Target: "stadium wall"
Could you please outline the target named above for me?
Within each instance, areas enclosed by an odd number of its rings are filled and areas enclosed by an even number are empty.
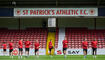
[[[4,28],[13,29],[19,29],[19,25],[20,27],[20,29],[24,29],[32,27],[36,28],[39,27],[43,27],[43,22],[46,22],[47,24],[47,19],[43,18],[4,18],[0,18],[0,28]],[[19,23],[19,19],[20,19],[20,26]],[[47,25],[46,24],[46,26],[47,26]]]
[[[22,18],[20,19],[21,29],[23,29],[33,27],[43,27],[43,22],[46,22],[47,24],[47,20],[49,19],[45,18]],[[46,26],[47,26],[48,25],[46,25]]]
[[[58,18],[58,27],[60,28],[61,27],[65,27],[63,28],[67,27],[80,28],[85,28],[83,27],[90,29],[95,29],[95,23],[94,18]],[[105,29],[105,19],[103,18],[97,18],[96,21],[96,29]]]
[[[99,18],[97,19],[96,20],[96,29],[105,29],[105,18]]]
[[[13,29],[18,29],[18,19],[16,18],[0,18],[0,28],[4,28]]]
[[[59,18],[58,21],[58,26],[61,27],[85,27],[89,29],[94,29],[94,19],[84,18]]]
[[[95,22],[93,18],[58,18],[58,26],[59,28],[72,27],[76,28],[80,27],[81,28],[85,28],[83,27],[90,29],[95,29],[94,25],[94,21]],[[35,27],[37,28],[38,27],[43,27],[43,22],[46,21],[44,22],[48,23],[48,19],[46,18],[20,18],[20,29],[24,29],[32,27],[36,28]],[[19,20],[18,22],[19,18],[0,18],[0,28],[16,29],[19,29]],[[96,29],[105,29],[105,19],[103,18],[97,18],[96,21]],[[47,27],[47,24],[46,25]]]

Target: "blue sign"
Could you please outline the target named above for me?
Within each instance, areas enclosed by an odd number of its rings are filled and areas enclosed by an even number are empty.
[[[13,8],[0,8],[0,17],[12,17],[14,12],[13,13]]]

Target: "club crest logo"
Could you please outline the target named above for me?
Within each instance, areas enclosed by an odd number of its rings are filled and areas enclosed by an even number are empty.
[[[57,53],[59,55],[63,54],[62,53],[61,50],[58,50]]]
[[[16,49],[14,50],[13,51],[13,55],[18,55],[18,50]]]
[[[90,15],[94,15],[96,12],[94,9],[90,9],[89,12]]]
[[[21,14],[21,11],[20,10],[16,10],[16,14],[19,15]]]

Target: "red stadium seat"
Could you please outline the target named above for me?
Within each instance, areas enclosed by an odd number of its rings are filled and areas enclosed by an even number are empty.
[[[89,43],[88,47],[90,48],[91,46],[91,41],[93,41],[95,37],[97,39],[99,47],[98,45],[98,48],[103,48],[104,47],[105,49],[104,45],[105,47],[105,37],[104,39],[105,35],[105,30],[95,30],[81,29],[76,29],[70,28],[66,28],[65,32],[66,31],[65,33],[67,37],[69,42],[68,41],[69,48],[82,48],[82,45],[81,45],[84,38],[88,38],[87,39]],[[70,43],[70,41],[71,41],[71,42]],[[71,45],[70,46],[70,44],[71,44]]]
[[[42,43],[43,45],[44,43],[43,48],[46,48],[47,32],[47,29],[40,28],[36,29],[38,28],[33,28],[35,29],[23,30],[18,31],[20,30],[8,30],[6,31],[0,30],[0,41],[1,43],[0,44],[2,44],[5,40],[6,44],[8,41],[9,43],[11,39],[15,41],[13,41],[15,45],[14,49],[15,48],[17,48],[16,44],[17,45],[19,44],[17,44],[19,40],[20,39],[24,39],[23,42],[25,42],[25,40],[29,39],[30,40],[32,44],[31,43],[31,48],[33,48],[33,44],[37,38],[42,46]],[[0,47],[1,49],[2,45],[0,45]],[[44,33],[44,31],[45,31],[45,32]]]

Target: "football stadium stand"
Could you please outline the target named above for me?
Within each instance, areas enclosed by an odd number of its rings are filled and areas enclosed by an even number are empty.
[[[95,37],[97,39],[98,43],[98,48],[104,48],[105,46],[105,30],[91,30],[84,28],[79,29],[81,28],[66,28],[66,34],[65,35],[67,36],[68,40],[68,44],[69,48],[82,48],[82,44],[81,44],[84,38],[87,38],[88,42],[88,47],[91,48],[91,41],[93,41]]]
[[[14,46],[14,48],[17,48],[18,46],[18,41],[21,39],[23,39],[23,43],[28,39],[31,43],[31,48],[32,48],[35,46],[33,45],[36,39],[38,39],[41,46],[41,48],[46,48],[46,45],[47,33],[48,32],[47,29],[39,28],[29,28],[25,30],[15,30],[1,29],[0,31],[0,48],[2,48],[2,47],[1,43],[2,45],[4,41],[5,42],[8,44],[7,42],[10,42],[10,40],[13,40]]]

